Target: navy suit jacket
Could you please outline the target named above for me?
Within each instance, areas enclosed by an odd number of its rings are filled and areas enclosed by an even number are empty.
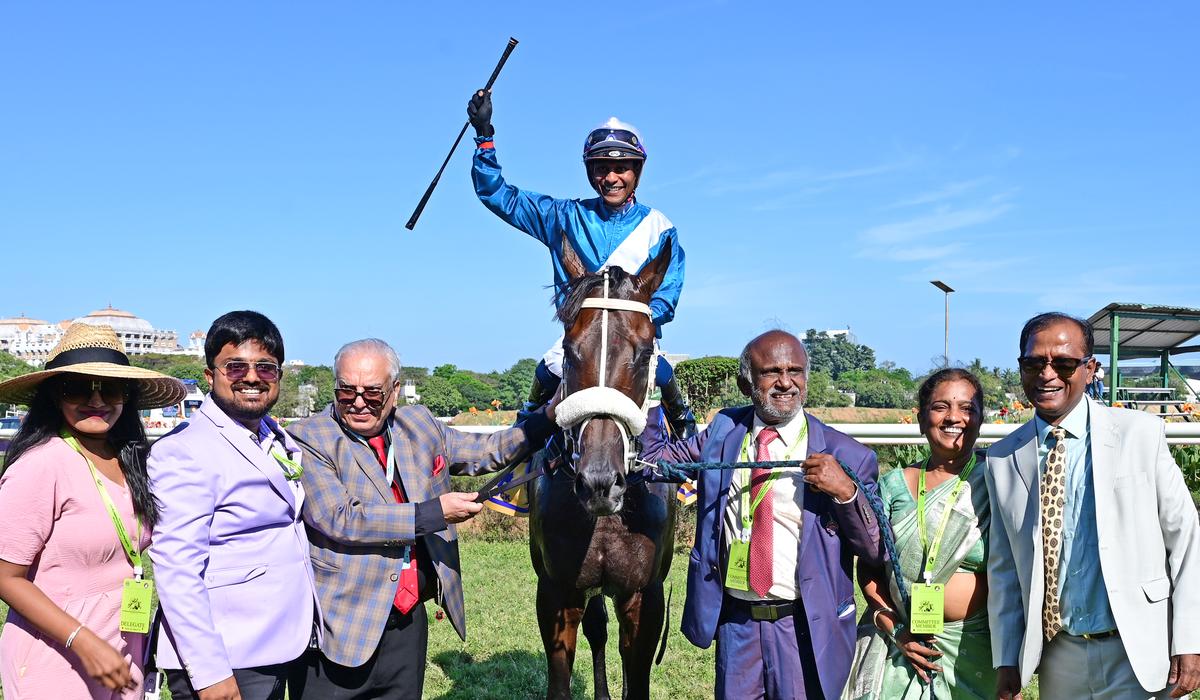
[[[852,569],[855,554],[878,567],[884,560],[879,524],[862,491],[848,504],[838,504],[828,495],[810,490],[805,493],[802,531],[795,575],[808,622],[822,688],[827,698],[839,697],[849,675],[856,635],[856,616]],[[683,634],[695,645],[706,649],[715,638],[723,602],[726,558],[723,542],[724,515],[733,470],[702,470],[696,475],[698,494],[695,544],[690,555],[686,599],[681,627]],[[688,462],[696,461],[737,462],[743,439],[753,425],[753,406],[721,410],[704,431],[689,439],[667,443],[661,431],[648,428],[643,435],[643,457],[649,461]],[[808,415],[808,454],[829,453],[853,470],[868,490],[877,495],[878,466],[874,451]]]

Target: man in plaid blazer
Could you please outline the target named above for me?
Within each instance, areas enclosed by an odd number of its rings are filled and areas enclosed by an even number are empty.
[[[465,615],[455,524],[470,518],[481,509],[473,493],[451,492],[450,475],[476,475],[497,471],[549,435],[553,428],[553,406],[512,428],[487,435],[456,431],[439,421],[422,405],[395,407],[401,365],[395,351],[381,340],[367,339],[345,345],[335,356],[335,403],[321,414],[288,427],[306,454],[303,484],[308,498],[303,516],[308,527],[316,584],[324,616],[324,635],[320,653],[310,653],[303,694],[311,698],[421,698],[429,630],[423,602],[431,598],[446,611],[459,636],[466,639]]]

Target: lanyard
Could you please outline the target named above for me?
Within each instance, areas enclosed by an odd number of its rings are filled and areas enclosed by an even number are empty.
[[[385,475],[387,486],[392,487],[394,483],[396,469],[395,452],[395,445],[394,441],[389,439],[386,453],[385,464]],[[358,442],[365,446],[371,451],[372,455],[376,454],[374,448],[369,444],[368,440],[361,435],[353,431],[347,430],[347,432]]]
[[[933,541],[929,543],[927,533],[925,517],[925,499],[926,493],[925,478],[929,460],[927,458],[921,468],[918,485],[917,512],[919,534],[923,550],[926,554],[923,570],[926,583],[931,583],[933,570],[951,513],[961,491],[976,464],[976,455],[972,453],[971,458],[959,473],[957,482],[947,499],[939,527]]]
[[[65,428],[59,433],[63,440],[85,459],[94,482],[107,509],[116,530],[118,538],[132,566],[135,579],[141,580],[143,572],[140,553],[136,544],[130,540],[122,518],[103,483],[99,474],[92,461],[83,451],[78,441]],[[137,538],[140,543],[141,531],[141,521],[137,520]]]
[[[766,483],[760,489],[751,504],[749,495],[751,488],[749,484],[741,491],[741,519],[743,527],[743,533],[751,531],[753,522],[753,515],[762,501],[769,492],[781,474],[779,470],[773,470]],[[807,420],[805,420],[800,432],[792,446],[781,461],[791,461],[791,457],[797,446],[803,442],[807,432]],[[750,438],[750,431],[743,439],[742,452],[745,462],[755,461],[750,458],[748,450]]]

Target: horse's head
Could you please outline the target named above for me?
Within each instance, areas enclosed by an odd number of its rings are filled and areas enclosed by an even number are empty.
[[[557,315],[565,326],[563,372],[564,398],[558,405],[555,415],[566,436],[567,458],[574,467],[574,490],[584,507],[595,517],[617,513],[622,506],[627,472],[638,454],[636,441],[645,424],[645,405],[656,365],[655,330],[648,302],[662,281],[672,257],[671,244],[665,244],[657,257],[644,265],[641,271],[633,275],[618,267],[587,274],[576,253],[564,238],[563,264],[570,280],[569,292]]]

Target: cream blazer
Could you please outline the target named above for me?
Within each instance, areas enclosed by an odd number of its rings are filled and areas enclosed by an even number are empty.
[[[1110,408],[1094,401],[1090,407],[1092,460],[1100,561],[1114,617],[1132,667],[1142,687],[1154,692],[1166,686],[1171,655],[1200,652],[1200,520],[1180,470],[1168,451],[1162,419],[1144,412]],[[994,666],[1019,666],[1023,685],[1028,683],[1038,667],[1043,644],[1041,611],[1044,593],[1039,498],[1040,473],[1034,424],[1032,420],[988,449],[987,483],[992,505],[989,563],[989,610]]]

